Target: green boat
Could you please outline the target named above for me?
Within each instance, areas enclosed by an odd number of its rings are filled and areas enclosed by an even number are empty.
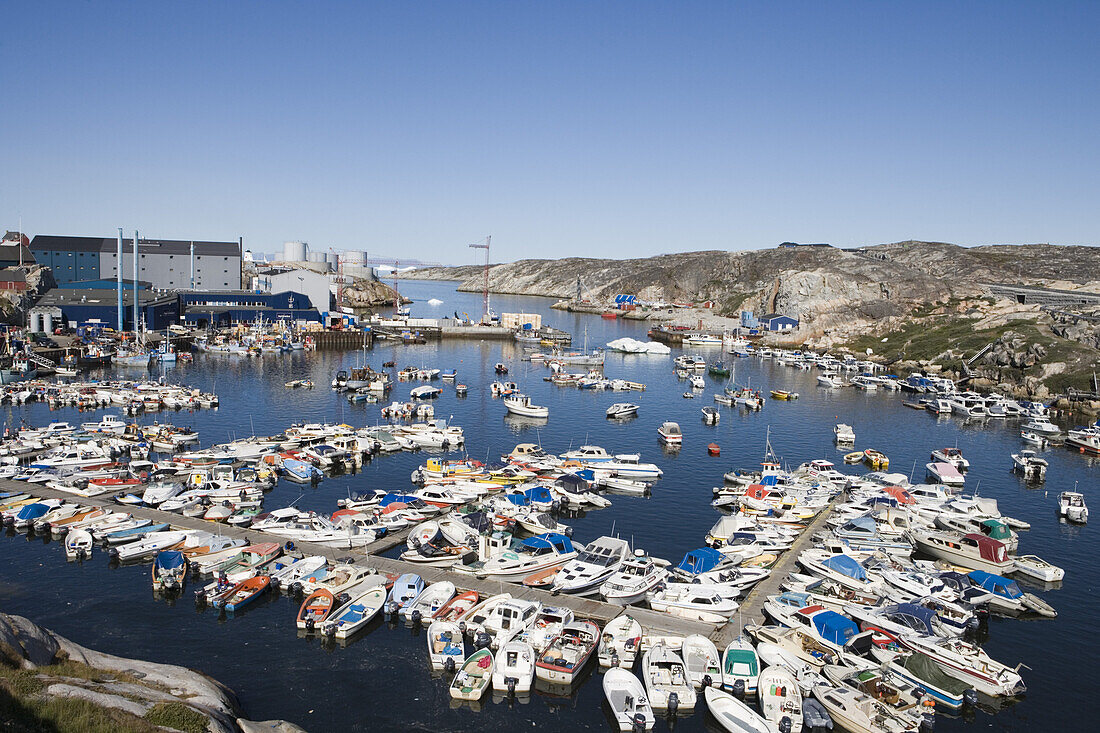
[[[725,366],[720,360],[710,365],[708,370],[710,374],[717,376],[722,376],[727,377],[731,375],[730,369]]]

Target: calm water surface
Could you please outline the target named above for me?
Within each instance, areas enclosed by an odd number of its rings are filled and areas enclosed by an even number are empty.
[[[1063,587],[1042,591],[1060,613],[1055,620],[992,620],[984,646],[993,657],[1011,664],[1024,661],[1028,695],[994,714],[980,711],[963,719],[939,718],[938,730],[1092,729],[1093,719],[1079,704],[1095,693],[1100,647],[1095,633],[1096,541],[1093,528],[1063,524],[1057,518],[1057,493],[1077,486],[1092,498],[1098,480],[1096,461],[1060,449],[1044,452],[1050,464],[1046,488],[1029,488],[1010,471],[1010,454],[1022,447],[1015,421],[967,423],[904,408],[899,395],[817,389],[814,371],[800,371],[755,359],[736,360],[735,381],[764,389],[780,388],[800,392],[797,402],[771,401],[755,415],[723,407],[719,426],[704,426],[699,410],[723,384],[708,375],[708,389],[699,399],[683,399],[684,386],[672,373],[672,356],[607,355],[605,374],[647,383],[646,392],[612,393],[560,388],[543,381],[547,369],[520,361],[521,349],[510,341],[451,341],[420,346],[378,345],[371,351],[302,353],[253,359],[200,355],[165,372],[170,379],[219,393],[220,409],[157,415],[160,419],[200,430],[203,445],[248,435],[280,432],[294,422],[336,420],[359,426],[379,423],[379,405],[352,405],[325,387],[336,370],[364,362],[455,368],[470,394],[460,400],[446,384],[435,413],[465,427],[470,457],[494,460],[520,442],[538,442],[556,454],[587,441],[617,452],[637,452],[666,471],[649,498],[613,497],[613,506],[569,520],[582,543],[613,531],[652,553],[674,560],[698,546],[718,515],[708,504],[725,471],[758,463],[768,429],[775,452],[792,465],[821,456],[841,462],[830,431],[837,421],[854,425],[859,448],[876,447],[891,457],[891,468],[921,478],[931,449],[957,444],[971,461],[966,490],[997,498],[1003,512],[1033,523],[1021,537],[1021,553],[1035,553],[1066,568]],[[423,634],[379,621],[345,647],[321,645],[316,639],[299,638],[292,622],[297,605],[276,595],[234,619],[194,609],[189,592],[175,604],[152,598],[147,567],[110,569],[102,553],[86,564],[67,564],[59,545],[8,533],[0,542],[0,610],[25,615],[81,644],[116,654],[190,666],[214,677],[237,691],[246,715],[254,719],[285,718],[311,730],[484,730],[489,728],[611,731],[597,672],[568,698],[540,694],[512,703],[484,698],[479,710],[453,707],[443,680],[430,675]],[[282,481],[264,500],[268,509],[290,504],[331,513],[340,497],[370,488],[403,489],[425,456],[404,453],[378,458],[353,475],[328,478],[312,489]],[[552,311],[548,299],[493,296],[494,310],[543,313],[544,321],[572,332],[579,348],[587,328],[590,346],[625,335],[645,339],[645,325]],[[510,362],[511,376],[537,403],[550,406],[550,418],[540,426],[510,418],[488,391],[496,361]],[[400,289],[414,299],[414,316],[480,312],[481,296],[454,292],[452,283],[409,282]],[[93,414],[35,404],[0,412],[8,424],[90,420]],[[670,418],[684,429],[684,446],[678,453],[664,453],[657,439],[656,428]],[[624,424],[605,420],[604,410],[618,400],[640,404],[639,417]],[[674,722],[678,731],[718,730],[700,703],[694,716]],[[287,379],[309,377],[320,386],[312,391],[284,389]],[[397,384],[390,399],[406,399],[412,384]],[[721,445],[722,457],[709,457],[704,446],[712,441]]]

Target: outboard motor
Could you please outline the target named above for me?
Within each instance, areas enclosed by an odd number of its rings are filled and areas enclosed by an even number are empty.
[[[788,716],[784,715],[781,719],[778,726],[779,733],[792,733],[792,726],[793,724],[791,718]]]
[[[640,713],[636,713],[633,718],[632,723],[632,733],[643,733],[647,730],[645,714]]]
[[[456,668],[456,664],[455,659],[451,656],[447,656],[444,662],[444,670],[448,673],[454,673]]]
[[[703,687],[708,687],[712,685],[713,681],[711,675],[705,674],[701,681]]]
[[[921,717],[920,730],[923,733],[932,733],[935,728],[935,713],[923,713]]]
[[[293,598],[299,598],[303,593],[303,589],[301,581],[294,581],[288,588],[288,594]]]
[[[491,644],[491,637],[487,632],[481,631],[476,634],[474,645],[477,650],[489,648]]]
[[[326,639],[332,639],[335,637],[337,629],[334,623],[323,625],[322,629],[322,633]]]
[[[610,657],[610,666],[613,668],[619,667],[620,663],[620,660],[617,653],[613,652]]]
[[[669,716],[674,717],[677,713],[679,706],[679,700],[678,693],[672,692],[669,696],[667,704],[667,709]]]
[[[515,689],[518,681],[515,677],[507,677],[505,680],[507,688],[507,692],[509,697],[514,697],[515,693]]]
[[[398,613],[399,607],[398,603],[395,601],[390,601],[387,605],[386,610],[389,615],[394,616]]]
[[[307,618],[304,624],[306,629],[307,633],[313,631],[315,627],[315,620],[312,618]]]
[[[744,679],[738,679],[734,682],[732,691],[735,698],[742,701],[744,700],[746,692],[746,687]]]
[[[571,526],[567,526],[565,529],[564,533],[566,537],[571,538],[573,535],[574,528]]]
[[[411,620],[414,625],[420,625],[422,617],[420,609],[414,609],[411,615]]]
[[[459,632],[464,636],[466,635],[467,627],[465,621],[460,621],[458,624]]]
[[[964,706],[972,708],[977,706],[978,702],[978,692],[973,688],[969,688],[963,692],[963,702]]]

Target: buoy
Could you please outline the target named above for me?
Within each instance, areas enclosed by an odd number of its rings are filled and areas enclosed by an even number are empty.
[[[720,446],[715,443],[711,443],[707,445],[708,454],[712,456],[720,456]]]

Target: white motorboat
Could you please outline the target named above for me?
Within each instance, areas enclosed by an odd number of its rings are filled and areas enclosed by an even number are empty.
[[[519,393],[515,393],[504,397],[503,402],[506,408],[509,413],[526,417],[541,418],[547,418],[549,413],[549,408],[545,406],[539,406],[532,404],[529,396]]]
[[[623,668],[615,668],[607,671],[603,676],[602,684],[604,693],[620,731],[635,733],[640,730],[651,730],[655,723],[655,717],[646,695],[645,688],[635,675]]]
[[[327,636],[331,636],[337,639],[348,639],[373,619],[384,606],[387,596],[387,591],[384,585],[379,584],[353,596],[348,602],[336,610],[322,625],[322,633]]]
[[[930,457],[932,461],[944,463],[949,463],[961,470],[969,469],[969,462],[963,455],[960,449],[956,447],[949,447],[938,449],[931,452]]]
[[[575,619],[572,611],[564,607],[543,606],[538,612],[534,621],[520,637],[529,644],[538,654],[546,649],[549,645],[561,632],[565,625],[570,623]]]
[[[682,432],[678,423],[669,421],[662,424],[658,430],[658,434],[663,443],[670,445],[680,445],[682,442]]]
[[[689,680],[696,690],[714,685],[720,685],[722,677],[721,662],[718,650],[712,641],[703,635],[693,634],[685,638],[681,647],[681,654]]]
[[[576,558],[566,563],[556,575],[552,587],[552,591],[581,595],[587,595],[597,592],[602,584],[615,574],[632,553],[628,542],[616,537],[603,536],[586,545]]]
[[[755,648],[749,639],[744,636],[739,636],[728,644],[723,653],[722,660],[722,677],[720,685],[725,690],[737,693],[742,692],[741,697],[752,697],[756,695],[760,668],[760,661]]]
[[[654,645],[643,655],[642,668],[643,681],[652,707],[657,710],[667,710],[674,715],[678,712],[691,713],[694,709],[696,701],[696,693],[688,678],[683,660],[679,654],[662,642]]]
[[[694,334],[685,339],[684,343],[690,346],[699,347],[707,347],[722,346],[723,342],[721,338],[707,334]]]
[[[83,529],[77,529],[68,533],[65,540],[65,551],[67,559],[90,559],[92,554],[93,540],[91,533]]]
[[[571,685],[578,680],[587,663],[595,655],[600,636],[600,631],[597,625],[588,621],[575,621],[564,626],[561,633],[538,657],[535,667],[535,674],[540,680],[557,685]]]
[[[1015,556],[1015,572],[1043,582],[1057,582],[1063,580],[1065,573],[1064,569],[1050,563],[1035,555]]]
[[[478,567],[459,566],[454,569],[492,579],[507,581],[519,581],[537,572],[561,566],[577,556],[578,551],[568,537],[554,532],[518,541],[511,548],[491,557]]]
[[[821,684],[813,688],[814,697],[823,705],[835,724],[852,733],[905,733],[917,730],[917,722],[911,718],[904,718],[899,714],[893,713],[886,705],[863,693],[847,687],[836,687],[826,684]]]
[[[636,550],[634,556],[625,560],[621,565],[600,587],[600,592],[608,602],[623,605],[639,602],[651,591],[668,577],[668,570],[656,562],[654,558],[648,556],[641,550]]]
[[[833,372],[826,372],[817,376],[816,380],[819,386],[827,388],[838,388],[843,386],[843,381],[837,373]]]
[[[598,650],[599,663],[601,667],[617,667],[621,666],[626,669],[632,668],[640,648],[642,635],[642,628],[639,622],[628,614],[623,613],[611,620],[605,627],[601,635]]]
[[[713,623],[722,623],[728,620],[736,611],[740,604],[722,594],[730,592],[728,588],[718,585],[699,583],[666,583],[664,587],[646,595],[652,609],[683,618]]]
[[[461,665],[450,685],[449,690],[451,697],[459,700],[478,701],[491,685],[492,677],[495,667],[495,659],[491,651],[486,648],[471,654]]]
[[[525,694],[530,692],[535,672],[535,663],[536,653],[529,643],[519,640],[512,640],[501,646],[496,654],[496,663],[492,678],[492,685],[494,690],[511,694]]]
[[[111,553],[120,562],[129,562],[149,559],[162,550],[171,549],[182,543],[186,538],[186,533],[181,531],[163,531],[149,534],[142,540],[112,548]]]
[[[1031,431],[1025,430],[1021,430],[1020,436],[1023,441],[1030,444],[1035,445],[1042,449],[1048,445],[1049,441],[1047,437]]]
[[[465,656],[465,640],[459,624],[453,621],[442,621],[438,620],[432,622],[428,628],[427,641],[430,664],[433,671],[453,671],[460,665]]]
[[[1066,445],[1083,453],[1088,453],[1100,455],[1100,427],[1093,426],[1088,428],[1070,430],[1066,438]]]
[[[413,399],[432,399],[438,397],[442,392],[443,389],[429,385],[423,385],[413,388],[410,392],[410,397]]]
[[[853,428],[849,425],[842,423],[837,423],[834,428],[835,442],[842,444],[855,444],[855,434]]]
[[[701,410],[704,422],[709,425],[715,425],[719,423],[720,419],[720,414],[717,409],[712,406],[704,406]]]
[[[1045,474],[1049,464],[1047,460],[1039,457],[1034,450],[1026,449],[1012,455],[1013,470],[1022,474],[1027,481],[1041,482],[1045,481]]]
[[[184,484],[176,482],[156,482],[148,485],[142,495],[142,503],[148,506],[158,506],[162,504],[166,501],[180,494],[185,488]]]
[[[1088,515],[1088,510],[1083,494],[1075,491],[1065,491],[1060,494],[1059,501],[1059,511],[1060,515],[1070,521],[1078,523],[1087,523]]]
[[[498,649],[506,642],[523,634],[534,622],[541,607],[539,602],[516,598],[512,598],[495,605],[487,615],[481,626],[482,631],[492,637],[491,643],[494,650]]]
[[[470,608],[456,620],[465,627],[465,633],[473,637],[479,632],[483,630],[484,623],[498,606],[512,599],[512,595],[508,593],[501,593],[487,598]]]
[[[631,417],[635,416],[638,412],[639,406],[632,403],[615,403],[608,408],[606,412],[606,417],[616,419]]]
[[[1001,575],[1012,571],[1014,562],[1008,555],[1004,543],[978,533],[959,534],[954,532],[931,532],[915,530],[908,534],[917,549],[929,555],[946,560],[951,563],[975,570],[982,570]]]
[[[768,721],[747,705],[726,692],[712,687],[707,687],[704,692],[704,697],[709,711],[723,729],[732,733],[776,733],[779,729],[770,725]],[[791,728],[790,730],[801,730],[801,728]]]
[[[689,379],[690,384],[692,388],[696,390],[701,390],[705,389],[706,385],[705,379],[699,375],[692,375]]]
[[[1061,433],[1061,429],[1047,418],[1035,418],[1021,426],[1023,430],[1039,434],[1045,436],[1054,436]]]
[[[931,462],[926,464],[926,469],[929,475],[938,482],[948,486],[962,486],[965,482],[965,477],[954,464],[942,462]]]
[[[449,581],[439,581],[424,588],[417,597],[400,608],[399,615],[403,618],[417,622],[422,619],[430,619],[455,595],[455,584]]]

